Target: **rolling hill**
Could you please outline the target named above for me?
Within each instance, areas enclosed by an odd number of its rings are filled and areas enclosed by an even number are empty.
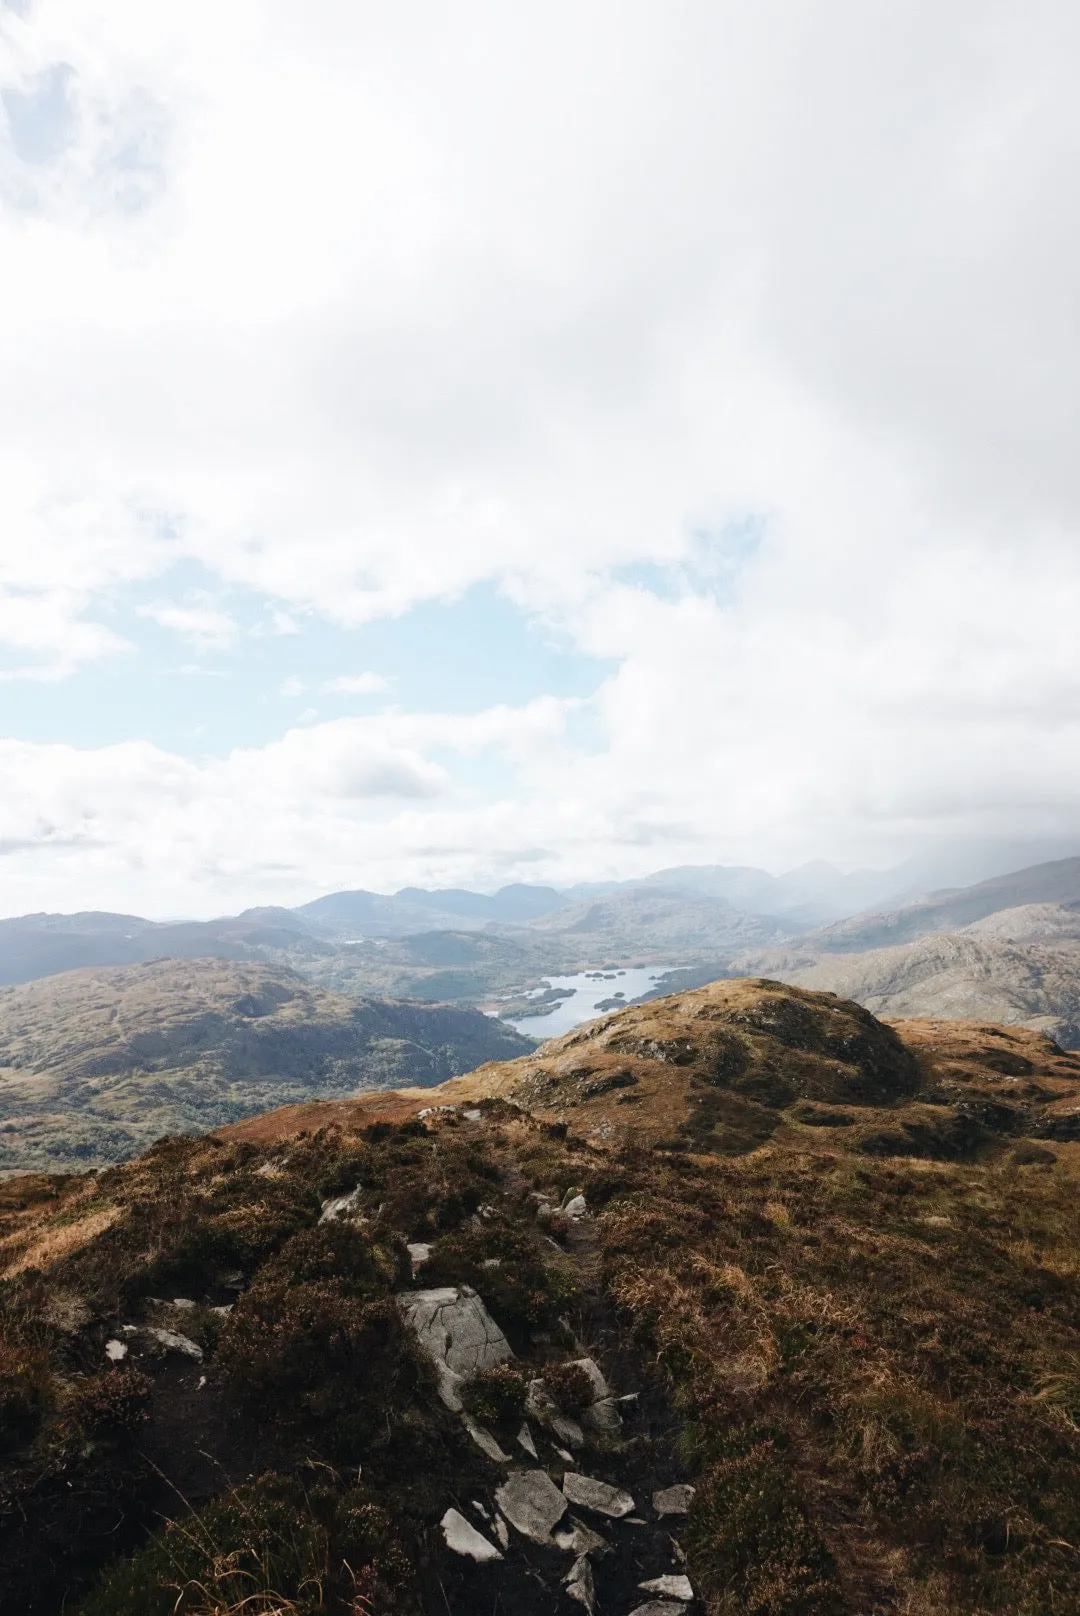
[[[533,1046],[511,1029],[474,1010],[372,999],[348,1000],[319,988],[298,973],[260,964],[197,960],[76,971],[0,991],[0,1169],[97,1165],[126,1158],[164,1134],[205,1131],[230,1120],[313,1095],[342,1097],[362,1088],[436,1084],[485,1060],[515,1055]]]

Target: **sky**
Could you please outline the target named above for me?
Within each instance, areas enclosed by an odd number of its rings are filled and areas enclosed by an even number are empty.
[[[466,0],[234,1],[0,0],[0,913],[100,907],[166,916],[301,901],[333,889],[617,880],[684,863],[887,865],[928,848],[998,838],[1080,842],[1080,186],[1080,9],[1064,0],[573,0]]]

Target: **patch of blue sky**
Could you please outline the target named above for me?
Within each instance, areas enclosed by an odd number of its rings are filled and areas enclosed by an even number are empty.
[[[754,515],[737,521],[726,523],[717,528],[703,526],[692,530],[686,552],[677,561],[666,563],[635,563],[616,569],[614,576],[618,582],[647,591],[665,601],[674,602],[692,595],[707,595],[723,606],[736,600],[740,577],[761,551],[765,537],[765,521]]]
[[[93,615],[131,647],[83,666],[78,672],[54,682],[19,679],[0,682],[0,735],[97,747],[137,737],[185,756],[223,755],[235,746],[263,746],[290,726],[388,709],[468,714],[500,704],[518,707],[539,696],[590,698],[618,664],[582,655],[487,584],[474,587],[457,600],[423,602],[400,616],[348,629],[284,607],[255,592],[225,589],[213,575],[185,562],[154,581],[132,587]],[[146,613],[164,607],[209,613],[201,645]],[[335,680],[378,674],[386,687],[361,693],[330,689]],[[236,625],[232,637],[220,621],[215,639],[214,613]],[[26,660],[9,655],[8,668]]]
[[[67,147],[72,135],[74,120],[69,91],[74,69],[66,63],[57,63],[40,73],[26,90],[11,88],[0,93],[11,142],[17,156],[26,163],[37,164],[49,162]]]

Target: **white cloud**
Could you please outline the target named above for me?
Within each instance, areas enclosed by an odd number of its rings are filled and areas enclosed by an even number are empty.
[[[384,691],[388,688],[388,682],[386,678],[372,671],[367,671],[358,675],[337,677],[326,682],[322,686],[323,690],[332,693],[363,695],[375,694]]]
[[[327,804],[380,780],[437,792],[381,819],[361,852],[315,790],[293,822],[268,821],[264,849],[329,877],[354,858],[376,874],[477,876],[491,866],[600,873],[681,852],[706,858],[887,857],[938,833],[1075,826],[1080,787],[1073,768],[1080,661],[1070,629],[1080,602],[1080,483],[1074,446],[1080,343],[1072,308],[1080,261],[1080,208],[1072,181],[1080,115],[1073,82],[1080,14],[1063,0],[919,0],[903,8],[782,0],[501,7],[491,0],[377,9],[313,0],[302,19],[279,3],[161,8],[113,0],[44,0],[0,25],[0,87],[30,98],[62,62],[70,116],[52,156],[28,164],[0,130],[0,242],[10,319],[0,331],[0,638],[14,670],[55,678],[124,647],[106,612],[120,589],[189,559],[223,582],[264,591],[270,631],[289,635],[305,613],[352,625],[491,579],[588,650],[621,663],[593,708],[476,722],[471,743],[513,773],[484,797],[430,770],[455,721],[405,714],[392,757],[329,752],[316,768]],[[692,535],[759,518],[763,546],[735,575],[702,576]],[[237,630],[218,606],[186,598],[151,610],[204,649],[232,644]],[[215,809],[188,878],[196,887],[239,775],[197,776]],[[673,567],[671,602],[611,576],[634,561]],[[565,737],[587,721],[597,743],[584,757]],[[275,769],[303,751],[285,736]]]
[[[139,614],[175,632],[192,643],[199,651],[217,651],[230,649],[239,638],[239,626],[231,616],[207,599],[195,596],[186,604],[171,602],[154,602],[137,607]]]

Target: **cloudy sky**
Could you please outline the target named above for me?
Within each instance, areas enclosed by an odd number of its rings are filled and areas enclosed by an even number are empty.
[[[326,889],[620,878],[680,862],[885,864],[940,842],[1008,835],[1080,840],[1080,185],[1080,10],[1066,0],[524,0],[399,1],[0,0],[0,913],[98,906],[169,915],[304,899]]]

